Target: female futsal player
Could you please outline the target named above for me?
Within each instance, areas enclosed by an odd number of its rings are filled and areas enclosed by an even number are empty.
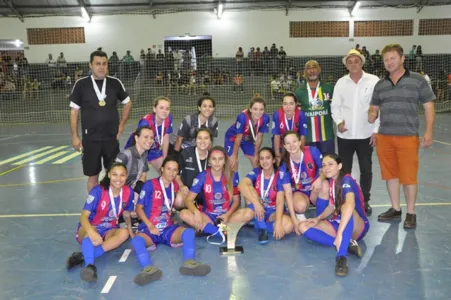
[[[283,139],[285,150],[282,159],[282,163],[279,169],[279,175],[282,181],[282,190],[277,190],[280,192],[285,192],[285,197],[289,211],[296,233],[300,234],[298,227],[299,220],[305,220],[304,212],[308,209],[310,202],[316,205],[316,211],[318,216],[327,207],[329,192],[326,180],[319,179],[320,184],[315,182],[320,177],[322,162],[321,163],[322,156],[318,149],[314,147],[305,147],[301,150],[301,139],[299,133],[294,131],[287,131],[284,135]],[[280,226],[274,229],[276,235],[282,234],[282,229]],[[313,189],[314,185],[321,187],[318,189]]]
[[[195,142],[196,140],[196,146],[186,148],[182,150],[179,159],[180,173],[176,180],[184,198],[189,194],[189,189],[192,185],[194,180],[198,174],[206,170],[208,166],[208,152],[213,142],[213,136],[210,130],[206,128],[201,128],[196,131]],[[196,196],[196,203],[201,204],[201,195]]]
[[[197,145],[196,144],[196,130],[202,128],[209,128],[215,138],[218,134],[218,120],[214,116],[215,102],[208,94],[203,96],[197,101],[198,112],[186,116],[183,120],[178,130],[171,135],[171,143],[170,148],[173,148],[175,152],[179,152],[183,149]]]
[[[268,231],[273,233],[273,227],[281,226],[283,229],[283,235],[275,237],[278,239],[293,231],[293,225],[288,215],[284,214],[284,197],[283,192],[277,193],[277,185],[282,185],[277,167],[274,150],[268,147],[264,147],[259,152],[259,161],[260,167],[253,169],[240,183],[238,187],[246,200],[249,204],[248,209],[252,210],[254,215],[254,226],[259,232],[258,240],[262,244],[268,243]]]
[[[102,180],[100,184],[91,189],[81,215],[77,230],[76,239],[81,244],[82,252],[75,252],[67,259],[66,264],[67,270],[79,265],[85,264],[85,266],[80,272],[81,279],[90,282],[97,281],[97,269],[93,260],[107,252],[117,248],[125,242],[132,233],[130,213],[134,209],[133,202],[134,195],[133,191],[130,187],[125,185],[127,174],[127,168],[121,163],[114,162],[108,173]],[[122,214],[127,225],[127,228],[119,228],[118,221]]]
[[[148,162],[158,171],[160,171],[162,162],[168,153],[169,141],[169,137],[173,130],[172,126],[173,118],[172,114],[170,112],[171,101],[166,97],[159,96],[155,99],[154,104],[153,113],[149,113],[140,120],[137,127],[139,128],[145,126],[150,127],[154,133],[155,141],[148,153]],[[128,140],[125,147],[126,149],[130,147],[133,140],[133,133]]]
[[[269,120],[269,116],[265,112],[266,105],[264,100],[261,96],[256,96],[251,101],[248,108],[242,112],[238,114],[235,123],[229,127],[225,134],[225,148],[229,157],[231,169],[236,172],[238,169],[238,154],[240,146],[245,156],[248,157],[254,169],[258,166],[258,152],[262,144],[263,134],[268,132]]]
[[[224,148],[219,146],[214,146],[209,153],[208,160],[210,167],[206,171],[199,173],[194,181],[187,198],[185,200],[186,209],[181,211],[180,216],[185,223],[210,236],[220,236],[225,241],[222,226],[216,226],[222,223],[245,222],[249,222],[253,217],[253,211],[246,209],[238,209],[240,205],[240,198],[237,186],[239,181],[238,173],[234,173],[233,179],[228,165],[226,152]],[[202,206],[199,208],[195,206],[193,200],[202,192],[203,200]]]
[[[315,218],[309,219],[299,224],[299,229],[307,239],[329,246],[334,246],[337,250],[336,263],[335,272],[337,276],[344,276],[348,274],[347,258],[346,257],[348,252],[355,254],[361,258],[362,252],[356,241],[360,240],[365,236],[369,229],[370,225],[364,209],[364,201],[362,192],[359,186],[350,174],[345,174],[342,165],[342,158],[335,154],[327,154],[323,159],[322,165],[324,173],[329,180],[330,200],[326,209],[319,215]],[[333,213],[333,219],[329,220],[325,219]]]
[[[138,215],[142,221],[138,228],[138,232],[132,240],[132,244],[143,270],[134,278],[134,282],[139,285],[145,285],[151,282],[159,279],[162,275],[162,271],[153,265],[149,254],[147,248],[155,249],[158,244],[163,244],[170,247],[177,247],[182,246],[184,264],[179,268],[180,273],[184,275],[203,276],[209,273],[211,269],[209,265],[198,263],[195,259],[195,231],[190,228],[186,228],[173,224],[171,218],[172,210],[176,202],[182,200],[178,194],[178,185],[175,181],[179,166],[177,160],[172,157],[167,157],[162,164],[161,172],[161,176],[148,181],[144,185],[139,198],[136,210]]]
[[[282,152],[283,148],[281,138],[287,131],[291,130],[295,131],[299,133],[301,137],[301,142],[302,146],[305,145],[305,137],[307,133],[307,126],[305,113],[301,109],[298,105],[297,98],[293,92],[285,93],[282,99],[282,105],[273,115],[272,133],[273,135],[272,140],[273,144],[273,148],[276,152],[276,159],[278,164],[280,164],[280,159]]]

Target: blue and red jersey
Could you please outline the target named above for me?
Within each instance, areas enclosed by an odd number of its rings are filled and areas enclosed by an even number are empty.
[[[144,213],[152,224],[161,231],[173,224],[171,217],[173,204],[180,186],[174,181],[172,182],[174,187],[174,194],[172,198],[171,184],[170,186],[164,189],[169,200],[169,209],[166,205],[163,191],[160,184],[160,177],[158,177],[147,181],[143,186],[137,204],[143,206]],[[139,231],[143,230],[147,227],[145,223],[141,223],[138,228]]]
[[[310,191],[311,186],[315,180],[319,177],[319,172],[322,166],[322,155],[319,150],[315,147],[310,147],[306,146],[303,150],[303,161],[298,163],[294,163],[295,170],[291,169],[291,164],[287,166],[284,161],[279,169],[279,176],[281,180],[282,184],[278,187],[278,191],[283,191],[283,185],[290,183],[293,189],[299,190],[305,192]],[[293,171],[297,174],[297,173],[301,167],[299,184],[300,184],[299,188],[296,188]]]
[[[279,170],[275,172],[273,181],[272,181],[270,189],[266,198],[263,198],[261,191],[261,187],[263,183],[263,191],[265,192],[268,188],[269,183],[271,178],[263,178],[263,182],[262,184],[261,175],[264,169],[259,168],[255,168],[245,176],[250,179],[259,197],[259,198],[263,200],[263,206],[266,208],[275,208],[276,206],[277,186],[282,184],[279,174]]]
[[[355,180],[350,174],[346,174],[343,178],[341,183],[342,187],[342,193],[343,205],[346,200],[346,195],[353,192],[355,201],[355,209],[360,216],[364,221],[368,219],[364,208],[364,199],[363,194],[360,187]],[[334,180],[329,178],[329,203],[335,206],[335,202],[333,189],[335,188]],[[340,219],[341,213],[337,215],[335,212],[333,219]]]
[[[161,135],[162,131],[162,127],[164,124],[164,128],[163,135],[165,136],[173,132],[173,116],[171,112],[166,119],[165,119],[161,125],[157,126],[156,121],[155,113],[150,113],[143,117],[139,122],[137,128],[140,128],[145,126],[150,127],[153,132],[154,136],[154,142],[149,152],[153,150],[159,151],[160,147],[163,142],[163,136]],[[124,149],[131,147],[134,138],[134,134],[133,132],[127,141]],[[158,137],[161,139],[159,141]]]
[[[120,199],[120,195],[116,196],[113,201],[116,209],[117,217],[115,214],[112,207],[112,203],[110,199],[109,190],[106,190],[99,185],[92,188],[84,205],[83,209],[91,212],[88,219],[91,225],[93,226],[100,232],[106,229],[114,228],[118,228],[118,218],[122,215],[124,211],[134,211],[134,206],[133,202],[134,196],[134,191],[128,186],[122,186],[122,199]]]
[[[232,197],[239,194],[238,188],[239,178],[237,171],[233,174],[233,196],[227,191],[226,176],[223,174],[220,181],[215,181],[211,173],[211,169],[209,167],[208,169],[198,174],[194,180],[190,192],[197,194],[202,194],[203,200],[202,211],[218,215],[222,215],[228,211],[232,203]]]
[[[265,113],[262,116],[258,121],[254,123],[251,120],[246,110],[237,115],[235,123],[231,125],[228,129],[225,134],[225,139],[234,142],[238,134],[242,134],[242,141],[247,142],[254,142],[249,122],[250,123],[253,123],[252,125],[254,129],[254,133],[256,138],[258,133],[267,133],[269,129],[269,125],[270,119],[269,115]]]
[[[287,121],[289,128],[287,128],[287,124],[285,122],[285,114],[282,108],[279,108],[275,113],[274,111],[273,116],[272,135],[284,135],[288,130],[292,130],[298,132],[302,136],[306,136],[307,132],[307,128],[306,117],[305,113],[302,111],[300,107],[297,107],[292,118]]]

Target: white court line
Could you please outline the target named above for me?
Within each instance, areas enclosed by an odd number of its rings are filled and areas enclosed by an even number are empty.
[[[451,143],[449,143],[437,140],[433,140],[433,142],[434,142],[445,145],[451,146]]]
[[[15,135],[17,136],[12,136],[0,139],[0,141],[8,140],[11,139],[16,138],[22,136],[20,135]]]
[[[117,277],[118,276],[110,276],[101,292],[103,294],[109,293],[109,292]]]
[[[126,249],[120,259],[119,262],[125,262],[130,254],[131,253],[131,249]]]

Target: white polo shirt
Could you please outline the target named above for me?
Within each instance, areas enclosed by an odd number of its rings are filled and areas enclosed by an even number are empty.
[[[377,133],[380,124],[379,117],[374,124],[368,123],[368,112],[374,88],[376,84],[380,79],[377,76],[363,72],[363,75],[357,84],[351,79],[349,74],[339,79],[335,85],[333,94],[335,98],[331,102],[331,111],[334,122],[338,125],[344,120],[347,131],[343,133],[337,132],[337,136],[343,139],[365,139],[370,137],[373,133]]]

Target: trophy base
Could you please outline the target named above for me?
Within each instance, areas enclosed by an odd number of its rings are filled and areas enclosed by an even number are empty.
[[[230,255],[241,254],[245,251],[244,250],[242,246],[236,246],[235,248],[219,247],[220,255]]]

